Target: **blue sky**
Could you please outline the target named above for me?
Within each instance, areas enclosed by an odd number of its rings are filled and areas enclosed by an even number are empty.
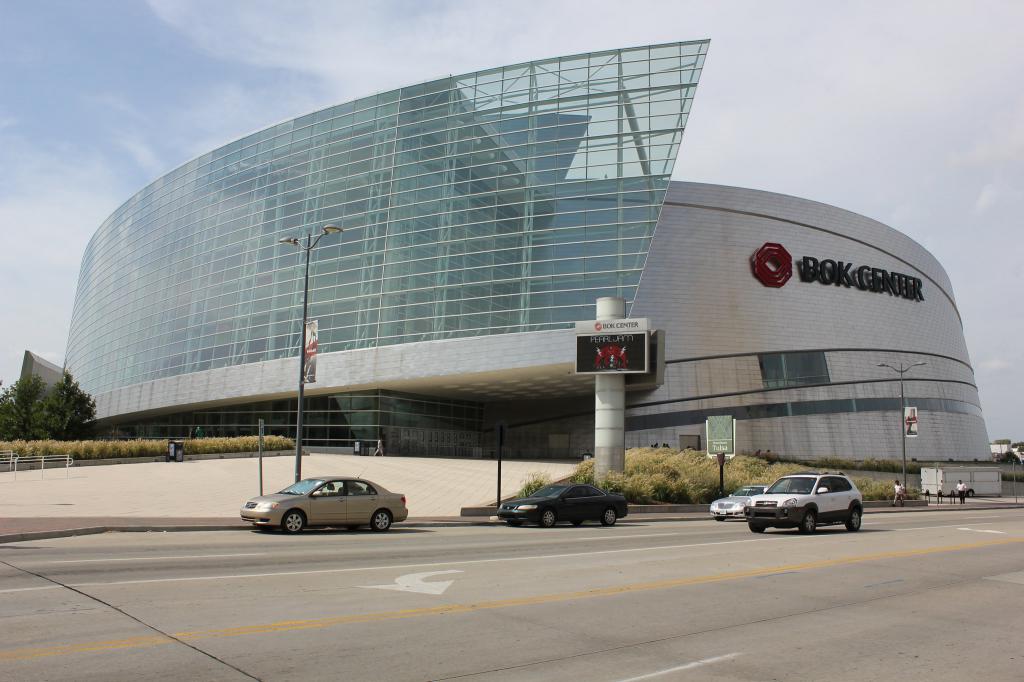
[[[1017,2],[629,2],[393,2],[139,0],[0,2],[0,276],[5,294],[0,310],[0,380],[16,380],[25,348],[62,363],[82,250],[101,221],[142,186],[194,156],[257,129],[326,105],[443,75],[532,59],[613,47],[709,37],[713,42],[676,168],[675,179],[720,183],[783,192],[841,206],[887,223],[913,237],[937,257],[952,278],[991,436],[1024,439],[1017,394],[1022,381],[1024,240],[1020,216],[1024,214],[1024,52],[1018,47],[1024,4]]]

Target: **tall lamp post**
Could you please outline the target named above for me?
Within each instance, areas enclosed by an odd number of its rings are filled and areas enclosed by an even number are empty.
[[[886,367],[898,373],[900,377],[900,399],[901,401],[899,415],[901,443],[902,447],[903,471],[903,487],[907,487],[906,439],[905,425],[904,423],[905,405],[904,382],[903,376],[906,372],[915,367],[926,365],[926,362],[918,362],[905,367],[901,361],[898,369],[895,367],[886,363],[879,363],[877,367]]]
[[[342,233],[342,228],[330,224],[322,227],[320,232],[314,240],[312,231],[305,236],[304,244],[299,238],[281,238],[279,243],[292,245],[305,251],[305,264],[302,319],[299,334],[299,374],[296,431],[296,450],[294,474],[296,483],[301,479],[301,467],[303,424],[303,411],[305,372],[305,341],[308,305],[308,293],[310,254],[323,236],[330,234]]]

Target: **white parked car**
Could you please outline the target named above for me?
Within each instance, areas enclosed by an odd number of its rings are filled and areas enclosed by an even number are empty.
[[[816,473],[810,472],[781,477],[762,494],[752,497],[744,511],[751,532],[762,533],[767,527],[788,528],[797,527],[801,533],[813,533],[819,525],[844,523],[848,531],[854,532],[860,529],[863,510],[862,494],[851,480],[843,474]]]
[[[710,506],[710,515],[718,521],[723,521],[728,518],[743,519],[745,515],[744,510],[752,496],[763,493],[767,486],[761,485],[749,485],[738,489],[726,497],[715,500]]]

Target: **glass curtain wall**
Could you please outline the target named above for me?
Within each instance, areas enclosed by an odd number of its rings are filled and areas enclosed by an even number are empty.
[[[483,407],[480,403],[388,391],[364,391],[352,393],[307,397],[304,402],[304,444],[315,447],[352,447],[357,441],[372,452],[378,438],[384,438],[387,450],[405,455],[429,454],[433,456],[473,456],[472,447],[478,446],[482,427]],[[116,425],[100,436],[119,438],[186,438],[201,426],[205,437],[217,437],[258,435],[258,420],[264,419],[266,434],[295,438],[296,399],[281,399],[213,409],[182,412]]]
[[[302,289],[301,252],[276,242],[333,223],[345,228],[342,236],[325,239],[312,256],[309,318],[319,320],[321,353],[419,341],[557,328],[594,316],[594,299],[614,294],[632,302],[708,48],[706,40],[602,52],[538,61],[436,80],[334,106],[260,131],[199,157],[152,183],[120,207],[99,229],[84,254],[68,345],[67,365],[85,389],[94,394],[163,377],[295,355],[298,344]]]

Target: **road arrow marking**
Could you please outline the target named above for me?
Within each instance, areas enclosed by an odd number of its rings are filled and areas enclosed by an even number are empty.
[[[464,572],[459,570],[446,570],[402,575],[396,579],[394,584],[359,586],[370,589],[380,589],[436,595],[441,595],[452,585],[452,580],[445,581],[425,582],[424,579],[433,576]]]

